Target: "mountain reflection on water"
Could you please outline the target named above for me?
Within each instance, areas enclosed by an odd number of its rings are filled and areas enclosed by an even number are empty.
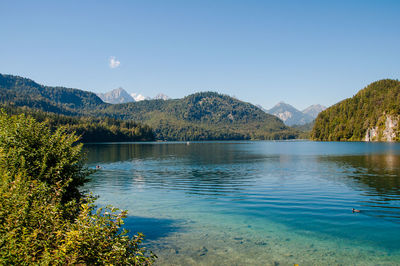
[[[393,221],[400,223],[400,211],[399,207],[400,191],[400,155],[389,153],[387,154],[357,155],[355,156],[329,156],[320,158],[321,161],[335,164],[338,169],[344,169],[348,173],[340,180],[347,185],[357,190],[361,190],[363,194],[369,197],[369,200],[364,201],[361,205],[363,209],[362,213],[366,215],[371,215],[383,218],[389,218]]]
[[[109,170],[116,171],[121,167],[121,163],[125,164],[123,167],[125,171],[129,170],[132,179],[124,179],[124,189],[144,183],[157,188],[184,190],[188,193],[193,194],[220,195],[235,191],[240,190],[242,184],[249,183],[244,181],[254,178],[249,172],[249,168],[244,168],[242,164],[254,164],[265,159],[265,155],[260,155],[248,153],[239,153],[235,147],[239,143],[209,143],[212,145],[206,145],[203,143],[192,143],[188,145],[184,143],[154,143],[150,144],[130,144],[90,145],[90,151],[88,154],[88,163],[95,162],[99,164],[108,164],[102,168],[106,171]],[[114,178],[109,180],[112,182],[118,181],[118,176],[114,176]],[[97,161],[99,157],[102,161]]]
[[[392,200],[392,195],[400,195],[400,156],[392,154],[379,154],[375,155],[342,156],[321,157],[320,160],[337,164],[337,167],[351,171],[346,177],[352,181],[352,185],[361,187],[367,193],[371,193],[371,195],[381,196],[383,200]]]
[[[196,180],[201,183],[208,183],[214,185],[217,191],[219,184],[227,185],[254,178],[248,171],[252,169],[246,169],[246,174],[241,171],[243,164],[254,164],[272,161],[278,161],[283,170],[290,164],[294,162],[292,157],[300,155],[296,153],[290,154],[268,153],[249,152],[237,148],[238,145],[245,145],[250,142],[210,142],[209,145],[202,143],[192,143],[188,145],[184,143],[165,143],[90,145],[90,153],[88,153],[88,163],[94,162],[107,164],[131,161],[137,161],[131,170],[136,180],[142,182],[164,183],[169,181],[165,178],[177,178],[177,173],[173,170],[169,171],[174,164],[182,164],[189,167],[183,175],[191,177],[192,181]],[[372,196],[381,196],[381,200],[397,200],[391,195],[400,195],[400,154],[396,154],[392,151],[386,154],[337,155],[315,154],[310,155],[306,152],[307,160],[314,160],[320,163],[328,164],[326,169],[335,168],[347,173],[342,181],[356,189],[360,189]],[[146,167],[146,175],[141,175],[140,160],[146,161],[155,160],[154,168]],[[153,178],[146,178],[149,174]],[[107,166],[108,170],[113,166]],[[202,165],[208,166],[203,168]]]

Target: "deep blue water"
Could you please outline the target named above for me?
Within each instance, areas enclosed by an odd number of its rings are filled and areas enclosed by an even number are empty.
[[[158,264],[183,265],[197,264],[214,265],[293,265],[293,263],[327,265],[392,265],[400,263],[400,145],[391,143],[354,143],[294,141],[290,142],[222,142],[180,143],[142,143],[92,144],[86,145],[89,167],[101,166],[101,170],[94,174],[86,188],[99,196],[98,205],[110,204],[129,211],[125,226],[133,232],[142,231],[147,237],[147,244],[159,257]],[[361,213],[352,213],[352,208],[360,209]]]

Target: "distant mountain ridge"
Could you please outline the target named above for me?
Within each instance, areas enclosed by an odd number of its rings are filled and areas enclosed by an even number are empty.
[[[114,104],[105,103],[95,93],[69,88],[43,86],[29,79],[8,75],[0,75],[0,103],[4,106],[28,107],[56,114],[79,116],[88,116],[96,118],[111,118],[134,121],[145,124],[150,125],[154,131],[157,140],[234,140],[257,139],[292,139],[297,137],[299,132],[284,125],[282,121],[274,116],[267,114],[257,107],[229,96],[211,92],[203,92],[192,94],[181,99],[175,99],[163,100],[165,96],[160,96],[160,99]],[[114,96],[126,96],[122,90],[118,90]]]
[[[104,102],[112,104],[118,104],[132,102],[137,102],[145,100],[151,100],[152,98],[144,96],[144,95],[137,93],[133,93],[129,94],[127,91],[120,87],[118,88],[113,90],[105,93],[97,93],[97,94]],[[165,100],[170,99],[168,96],[162,93],[158,93],[153,99],[158,99]]]
[[[122,87],[118,88],[106,93],[97,93],[97,94],[104,102],[114,104],[125,103],[130,102],[134,102],[135,100],[132,96],[127,93]]]
[[[318,104],[314,104],[316,105],[312,105],[303,110],[302,109],[302,113],[309,115],[315,119],[318,115],[321,112],[326,109],[326,107],[322,105]]]
[[[220,94],[213,92],[199,92],[185,97],[181,99],[159,100],[153,100],[109,106],[101,111],[113,115],[112,117],[118,119],[132,119],[139,122],[144,121],[153,128],[158,139],[173,140],[196,140],[249,139],[280,139],[295,138],[299,132],[284,125],[282,121],[275,116],[267,114],[257,107],[249,103],[243,102],[229,96]]]
[[[272,108],[268,110],[263,109],[268,113],[276,116],[280,118],[285,124],[289,126],[298,125],[304,125],[309,123],[313,121],[318,114],[320,112],[326,108],[319,104],[311,106],[302,111],[300,111],[291,105],[283,102],[280,102]]]

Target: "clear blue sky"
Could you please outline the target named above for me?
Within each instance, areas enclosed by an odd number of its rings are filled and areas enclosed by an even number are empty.
[[[24,76],[46,85],[57,85],[99,92],[105,92],[121,86],[130,92],[138,92],[151,97],[160,92],[177,99],[193,92],[211,90],[235,96],[240,99],[269,108],[281,100],[301,109],[315,103],[331,105],[354,94],[370,82],[384,78],[400,79],[400,1],[377,0],[373,1],[255,1],[249,0],[149,1],[14,1],[0,1],[0,73]],[[114,56],[113,69],[109,64]]]

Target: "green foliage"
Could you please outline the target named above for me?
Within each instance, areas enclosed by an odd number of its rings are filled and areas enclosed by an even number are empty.
[[[50,130],[45,124],[37,123],[33,118],[22,115],[10,117],[3,113],[0,116],[0,148],[3,152],[1,159],[1,164],[2,168],[13,176],[22,171],[28,177],[33,178],[39,182],[43,182],[56,189],[65,202],[75,199],[79,200],[81,194],[78,189],[81,186],[87,181],[86,176],[90,173],[83,166],[83,158],[81,152],[82,144],[78,145],[73,145],[79,138],[74,134],[65,134],[65,128],[60,128],[51,134]]]
[[[311,135],[311,138],[315,140],[336,141],[362,141],[366,133],[367,129],[377,127],[382,127],[387,115],[394,115],[396,116],[400,114],[400,81],[396,80],[385,79],[373,83],[366,87],[351,98],[344,100],[321,112],[316,119]]]
[[[71,264],[85,263],[91,265],[105,264],[106,265],[112,264],[123,265],[148,265],[152,263],[155,256],[145,257],[146,250],[140,246],[143,239],[143,234],[139,233],[131,238],[127,235],[127,230],[121,230],[121,225],[123,225],[123,219],[127,215],[126,211],[121,212],[120,210],[112,207],[108,207],[104,209],[101,208],[94,212],[95,206],[92,204],[83,204],[79,215],[75,222],[71,225],[63,236],[62,244],[58,247],[56,257],[58,261],[62,262],[66,261]]]
[[[52,253],[61,241],[56,239],[66,230],[65,225],[69,223],[63,218],[63,212],[59,197],[56,197],[52,188],[44,183],[36,180],[29,180],[23,172],[16,175],[11,175],[2,169],[0,175],[1,179],[0,196],[0,265],[7,265],[48,264]]]
[[[53,134],[46,125],[24,115],[11,116],[1,113],[0,120],[0,265],[12,264],[16,265],[39,264],[108,264],[131,265],[147,265],[152,263],[155,257],[148,253],[140,246],[143,236],[139,234],[131,239],[121,228],[126,213],[110,207],[96,210],[91,197],[83,194],[79,189],[87,180],[86,176],[92,172],[83,167],[83,157],[81,151],[81,144],[76,145],[77,136],[72,133],[65,133],[63,129],[58,129]]]

